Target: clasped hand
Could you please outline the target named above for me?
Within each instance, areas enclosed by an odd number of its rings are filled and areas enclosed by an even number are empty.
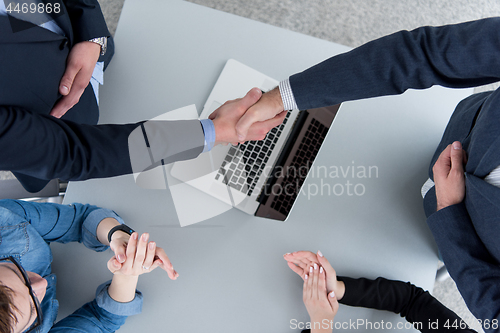
[[[345,290],[345,284],[341,281],[337,281],[336,272],[320,251],[316,254],[308,251],[300,251],[292,253],[288,253],[283,256],[289,267],[303,279],[303,301],[309,314],[311,321],[311,325],[319,326],[318,329],[312,329],[311,332],[331,332],[331,326],[323,330],[325,322],[332,322],[339,308],[338,301],[344,296]]]
[[[252,140],[262,140],[271,129],[281,124],[286,116],[286,112],[282,110],[271,117],[262,120],[248,117],[248,112],[252,113],[253,108],[262,103],[261,96],[264,101],[267,99],[258,88],[253,88],[242,98],[228,101],[212,113],[209,117],[214,124],[216,135],[215,144],[220,144],[231,143],[236,144],[240,142]],[[245,121],[245,136],[243,137],[237,133],[237,126],[242,120]]]
[[[149,242],[149,233],[144,233],[140,238],[137,232],[133,232],[131,236],[121,232],[113,233],[110,247],[115,254],[108,262],[107,267],[113,274],[117,274],[137,276],[142,274],[151,272],[159,266],[166,271],[171,280],[175,280],[179,275],[173,268],[173,266],[165,252],[162,248],[156,246],[154,241]]]

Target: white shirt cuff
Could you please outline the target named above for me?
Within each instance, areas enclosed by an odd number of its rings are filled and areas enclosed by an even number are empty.
[[[284,108],[284,110],[291,110],[298,109],[293,93],[293,92],[290,85],[289,78],[287,78],[279,83],[279,88]]]

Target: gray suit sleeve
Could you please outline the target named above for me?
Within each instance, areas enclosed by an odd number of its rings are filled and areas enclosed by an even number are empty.
[[[191,159],[196,157],[203,151],[204,145],[204,135],[202,127],[199,120],[184,120],[180,121],[149,121],[142,124],[132,131],[129,137],[129,150],[132,169],[133,173],[139,173],[153,168],[162,164],[168,164],[177,161]]]

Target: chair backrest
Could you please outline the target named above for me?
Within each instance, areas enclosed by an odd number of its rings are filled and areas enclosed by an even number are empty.
[[[52,197],[59,196],[60,190],[60,185],[58,179],[54,179],[49,182],[42,190],[36,193],[31,193],[25,190],[17,179],[5,179],[0,181],[0,199],[20,199],[33,198]]]

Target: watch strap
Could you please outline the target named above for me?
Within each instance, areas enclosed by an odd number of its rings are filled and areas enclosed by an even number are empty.
[[[118,231],[122,231],[130,235],[134,232],[134,230],[128,226],[124,224],[120,224],[120,225],[114,227],[109,231],[108,236],[108,242],[111,243],[111,239],[114,232]]]
[[[107,37],[97,37],[99,38],[94,38],[87,41],[92,42],[98,44],[101,46],[101,56],[105,54],[107,49]]]

